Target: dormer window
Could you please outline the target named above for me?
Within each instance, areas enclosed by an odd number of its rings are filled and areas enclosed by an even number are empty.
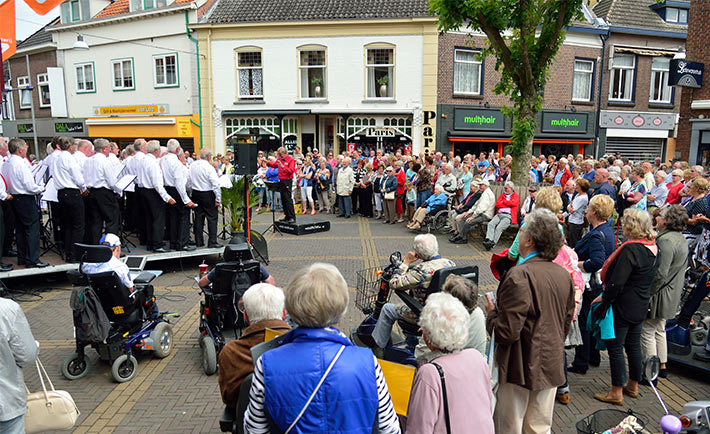
[[[673,7],[665,7],[665,20],[667,23],[680,24],[688,24],[688,9],[679,8]]]

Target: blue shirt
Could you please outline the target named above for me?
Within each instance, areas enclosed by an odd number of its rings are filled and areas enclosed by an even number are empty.
[[[592,171],[583,174],[583,179],[587,180],[591,183],[593,183],[596,172],[596,170],[592,170]]]
[[[431,196],[425,201],[426,207],[427,212],[431,212],[432,209],[439,207],[446,206],[447,200],[448,199],[445,193],[439,193],[441,194]]]

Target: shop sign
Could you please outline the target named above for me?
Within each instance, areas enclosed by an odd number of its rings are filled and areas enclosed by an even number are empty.
[[[704,68],[704,64],[702,63],[688,61],[684,59],[672,59],[670,65],[668,83],[670,85],[676,85],[685,87],[698,88],[702,88],[702,83]]]
[[[177,120],[177,124],[178,136],[181,137],[191,137],[192,135],[192,129],[190,119],[179,119]]]
[[[351,153],[355,151],[355,144],[353,143],[348,143],[348,152]]]
[[[500,110],[480,109],[454,108],[454,128],[457,130],[474,130],[497,131],[505,131],[505,118]]]
[[[17,124],[18,135],[19,134],[29,134],[34,132],[34,129],[32,124]]]
[[[676,114],[641,112],[610,111],[602,110],[600,116],[600,127],[605,128],[636,129],[669,130],[674,129],[676,121]]]
[[[395,129],[390,127],[370,127],[367,131],[366,136],[371,137],[395,137],[396,133]]]
[[[82,133],[84,129],[82,122],[56,122],[55,125],[55,133]]]
[[[436,111],[427,110],[422,112],[423,118],[423,130],[422,134],[423,138],[423,150],[426,155],[428,155],[433,152],[434,142],[434,123],[436,119]]]
[[[168,114],[168,104],[150,104],[148,105],[120,106],[93,107],[94,115],[97,116],[108,116],[155,115]]]
[[[587,129],[588,113],[562,112],[551,112],[545,111],[542,115],[542,123],[541,132],[558,133],[586,133]]]

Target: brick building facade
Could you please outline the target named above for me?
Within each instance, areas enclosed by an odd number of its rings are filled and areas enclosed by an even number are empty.
[[[678,130],[677,151],[682,159],[687,160],[694,164],[700,164],[710,168],[710,84],[708,84],[707,68],[710,67],[710,28],[707,24],[710,20],[710,2],[704,1],[692,1],[690,7],[688,30],[688,37],[686,43],[686,60],[704,63],[706,70],[703,86],[699,88],[677,87],[681,94],[680,115]]]

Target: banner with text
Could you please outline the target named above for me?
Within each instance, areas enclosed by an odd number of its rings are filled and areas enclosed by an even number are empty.
[[[500,110],[490,109],[482,109],[460,108],[456,107],[454,111],[454,125],[456,130],[474,130],[497,131],[505,131],[505,117]]]

